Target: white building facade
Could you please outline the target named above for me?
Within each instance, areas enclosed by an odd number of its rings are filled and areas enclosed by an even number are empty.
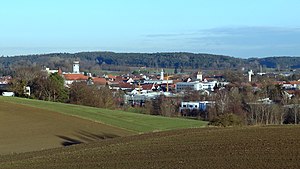
[[[214,87],[217,85],[217,81],[209,82],[201,82],[197,81],[195,82],[180,82],[176,84],[176,92],[180,92],[184,91],[193,90],[198,91],[203,90],[214,91]]]

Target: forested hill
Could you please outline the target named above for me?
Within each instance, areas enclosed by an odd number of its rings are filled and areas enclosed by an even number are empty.
[[[191,68],[198,69],[196,68],[209,69],[236,68],[240,66],[244,65],[244,60],[237,58],[227,56],[207,54],[179,53],[124,53],[102,52],[83,52],[74,54],[64,53],[37,55],[18,56],[12,57],[4,57],[0,58],[0,63],[5,66],[13,65],[17,64],[24,65],[31,65],[33,64],[46,65],[51,68],[55,68],[60,67],[67,68],[73,60],[78,59],[81,61],[81,65],[86,69],[90,69],[87,67],[94,65],[103,65],[126,66],[140,67],[177,68],[183,67],[186,68]]]
[[[300,68],[300,57],[293,57],[287,56],[284,56],[280,57],[273,57],[259,58],[261,59],[256,58],[252,58],[248,59],[249,63],[259,63],[259,64],[268,68],[274,68],[291,69],[296,69]]]
[[[9,69],[20,66],[44,65],[53,69],[59,67],[63,69],[63,71],[70,71],[73,60],[80,60],[80,63],[82,70],[87,70],[99,69],[99,65],[105,68],[114,67],[142,67],[165,68],[174,68],[209,69],[238,69],[242,67],[255,69],[261,65],[268,67],[295,68],[300,67],[300,57],[281,57],[259,58],[244,59],[221,55],[205,54],[183,53],[185,52],[177,53],[125,53],[103,52],[83,52],[74,54],[66,53],[59,53],[36,55],[32,55],[8,57],[0,57],[0,68],[3,70]]]

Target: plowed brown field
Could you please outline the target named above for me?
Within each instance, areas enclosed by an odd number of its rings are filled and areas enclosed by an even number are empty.
[[[114,127],[78,118],[47,110],[27,106],[23,105],[5,102],[0,102],[0,154],[7,154],[41,150],[46,149],[66,146],[74,144],[85,143],[92,142],[96,140],[101,140],[107,138],[111,138],[134,134],[128,131]]]
[[[213,128],[191,129],[177,130],[116,138],[88,144],[77,145],[68,147],[28,153],[12,155],[0,156],[0,168],[10,169],[41,168],[68,168],[72,169],[89,168],[183,168],[203,168],[207,169],[226,168],[230,169],[235,168],[248,168],[263,169],[268,168],[272,169],[293,168],[300,168],[300,126],[269,126],[267,127],[229,128]]]

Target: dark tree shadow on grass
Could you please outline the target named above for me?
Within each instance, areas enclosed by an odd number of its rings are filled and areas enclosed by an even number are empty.
[[[73,138],[65,136],[58,135],[56,136],[64,140],[61,143],[61,145],[66,146],[64,147],[68,146],[80,144],[85,143],[93,142],[101,140],[110,139],[120,137],[120,136],[114,134],[108,133],[95,134],[90,132],[84,131],[81,130],[81,131],[76,132],[75,137],[77,138]]]
[[[56,136],[64,140],[61,144],[66,147],[67,146],[69,146],[84,143],[82,141],[68,137],[64,136],[60,136],[58,135]]]

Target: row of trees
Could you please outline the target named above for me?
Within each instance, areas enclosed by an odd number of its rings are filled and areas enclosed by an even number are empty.
[[[64,80],[62,76],[56,73],[48,75],[48,74],[35,67],[23,67],[15,70],[14,78],[10,85],[12,91],[14,91],[17,96],[25,97],[29,97],[35,99],[58,102],[77,104],[96,107],[107,108],[115,108],[118,106],[120,99],[123,96],[117,92],[113,93],[108,87],[98,87],[93,85],[89,85],[85,82],[81,82],[73,83],[70,88],[66,88],[64,84]],[[26,96],[24,93],[24,87],[28,85],[31,89],[31,96]]]
[[[12,82],[10,86],[12,91],[14,91],[17,96],[25,96],[24,93],[24,87],[29,86],[31,89],[31,97],[42,100],[53,101],[66,102],[68,99],[68,94],[67,90],[64,86],[64,80],[60,75],[56,74],[58,73],[49,75],[45,72],[42,72],[39,68],[35,67],[22,67],[15,69],[14,77]]]
[[[235,124],[258,125],[281,124],[298,124],[300,119],[299,117],[300,111],[300,100],[298,92],[291,99],[285,91],[283,91],[281,86],[269,82],[264,84],[258,89],[254,90],[251,86],[228,86],[224,89],[218,91],[211,96],[205,98],[216,102],[210,106],[206,113],[202,114],[201,117],[213,122],[220,123],[220,120],[232,120],[232,114],[235,120],[240,120]],[[228,119],[229,115],[231,119]],[[207,116],[203,116],[207,114]]]
[[[99,88],[99,87],[93,85],[89,86],[84,82],[79,82],[81,83],[74,83],[70,89],[70,103],[75,104],[84,105],[88,106],[104,108],[111,109],[117,108],[121,99],[123,98],[122,93],[118,92],[113,92],[107,87],[103,87]]]

